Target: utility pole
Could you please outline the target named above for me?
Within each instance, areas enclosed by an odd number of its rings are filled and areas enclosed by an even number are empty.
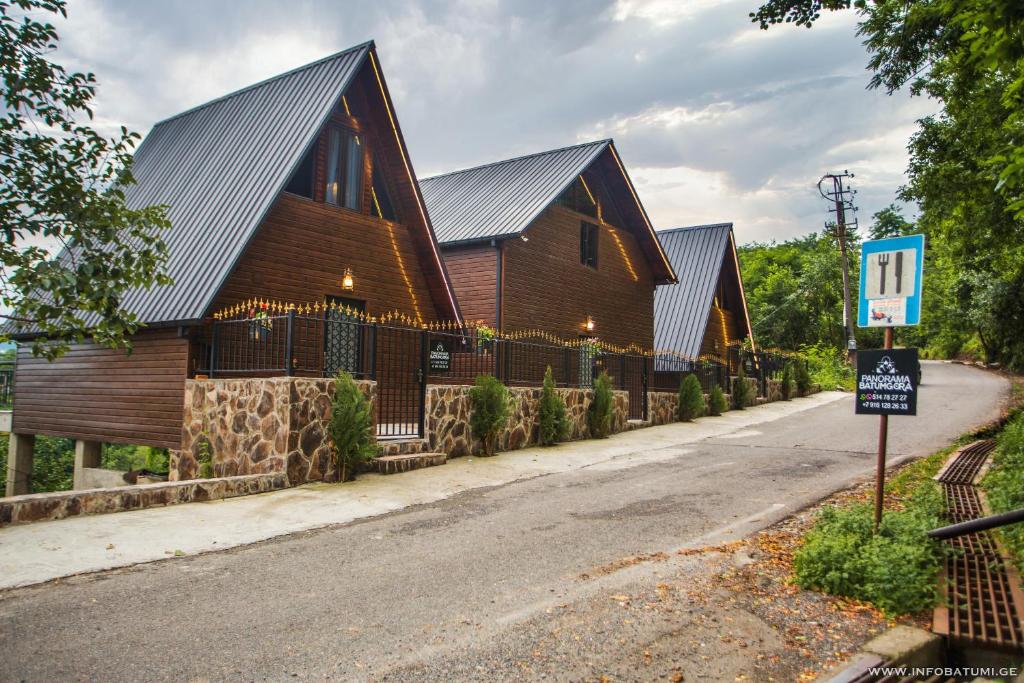
[[[835,206],[828,210],[836,216],[834,224],[840,249],[843,286],[843,314],[847,343],[847,355],[851,358],[856,351],[856,344],[851,299],[847,242],[848,227],[856,228],[858,224],[857,218],[847,223],[846,214],[848,210],[852,215],[858,209],[853,204],[853,198],[856,193],[845,181],[855,176],[844,169],[842,174],[828,173],[819,180],[818,187],[820,194]],[[826,230],[831,226],[826,222]],[[830,181],[832,187],[827,187]]]

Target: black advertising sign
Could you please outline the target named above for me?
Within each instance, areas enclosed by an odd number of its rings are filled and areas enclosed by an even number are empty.
[[[451,356],[450,345],[447,340],[437,339],[430,340],[429,357],[429,368],[431,372],[446,372],[450,370],[451,364]]]
[[[857,365],[856,414],[881,415],[916,415],[916,410],[919,370],[918,350],[915,348],[902,349],[862,350],[857,353]]]

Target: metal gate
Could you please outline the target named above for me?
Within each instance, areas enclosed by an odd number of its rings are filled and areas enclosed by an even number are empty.
[[[629,420],[647,420],[648,414],[648,397],[647,393],[648,375],[648,358],[641,355],[629,355],[623,354],[619,356],[620,373],[622,388],[628,392],[629,400]]]
[[[400,439],[422,438],[423,431],[426,381],[425,369],[429,345],[428,333],[424,330],[378,325],[376,329],[375,362],[377,385],[377,436],[382,439]]]

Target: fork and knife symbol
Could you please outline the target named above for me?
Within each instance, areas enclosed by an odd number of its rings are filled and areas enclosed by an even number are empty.
[[[884,295],[886,292],[887,268],[890,262],[891,253],[879,253],[877,259],[880,271],[880,281],[879,294]],[[895,293],[900,295],[902,287],[903,263],[903,255],[902,251],[898,251],[895,255],[894,275],[895,279]]]

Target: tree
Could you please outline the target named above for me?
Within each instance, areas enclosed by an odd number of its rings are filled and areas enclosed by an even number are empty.
[[[377,453],[371,404],[349,373],[341,370],[334,380],[334,392],[328,429],[334,451],[337,480],[343,482],[353,478],[359,466],[370,461]]]
[[[873,222],[869,232],[870,239],[875,240],[913,234],[914,224],[905,219],[894,203],[873,214]]]
[[[718,416],[729,409],[728,402],[724,393],[719,385],[715,383],[710,394],[709,409],[710,414],[714,416]]]
[[[611,434],[612,424],[612,415],[614,398],[611,387],[611,381],[607,370],[603,370],[594,380],[592,400],[588,408],[588,427],[593,438],[606,438]]]
[[[507,424],[511,413],[511,399],[507,388],[491,374],[483,374],[476,377],[475,384],[470,390],[469,395],[471,405],[470,426],[472,434],[481,441],[485,456],[495,455],[498,437]]]
[[[543,380],[542,391],[539,406],[539,439],[542,446],[550,446],[567,438],[570,428],[565,401],[555,390],[555,384],[551,367],[547,366]]]
[[[786,361],[780,383],[780,392],[783,400],[788,401],[792,399],[795,387],[793,361]]]
[[[54,27],[45,21],[46,14],[66,16],[65,0],[14,0],[0,4],[0,71],[4,109],[0,128],[0,300],[8,311],[1,316],[14,323],[14,330],[33,330],[41,335],[33,345],[32,352],[52,358],[67,350],[69,343],[90,337],[97,343],[115,347],[126,345],[140,321],[122,305],[123,295],[130,289],[170,283],[163,271],[168,251],[159,234],[170,225],[163,205],[130,209],[125,200],[125,189],[134,183],[132,150],[139,136],[123,127],[109,139],[89,125],[97,83],[93,73],[70,72],[50,59],[59,39]],[[61,255],[53,256],[48,245],[62,247]]]
[[[706,408],[702,387],[696,375],[691,373],[681,380],[678,395],[678,419],[682,421],[690,421],[705,414]]]

